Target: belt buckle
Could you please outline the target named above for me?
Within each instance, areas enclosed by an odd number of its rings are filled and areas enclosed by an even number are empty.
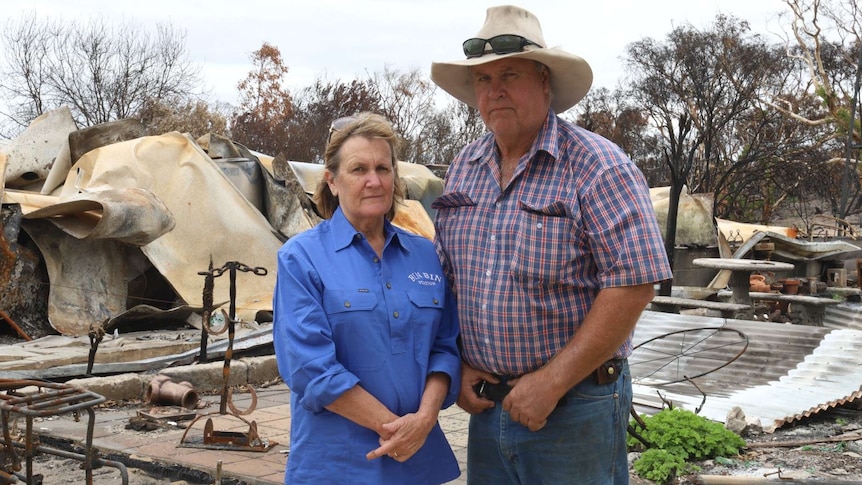
[[[496,384],[483,380],[472,387],[477,396],[490,400],[499,402],[503,400],[511,389],[512,388],[501,382]]]

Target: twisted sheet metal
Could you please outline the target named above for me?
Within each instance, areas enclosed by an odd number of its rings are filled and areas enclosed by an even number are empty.
[[[646,379],[640,382],[637,372],[640,357],[636,350],[630,360],[633,375],[635,405],[661,409],[661,396],[679,406],[693,411],[704,403],[699,414],[722,423],[733,406],[739,406],[748,418],[758,418],[766,432],[772,432],[781,426],[862,397],[862,355],[856,349],[862,348],[862,331],[853,329],[838,329],[676,314],[647,311],[642,315],[635,332],[635,345],[663,334],[689,328],[726,326],[744,333],[749,338],[749,346],[739,358],[727,366],[692,380],[697,385],[684,381],[666,385],[652,384]],[[714,362],[701,362],[695,358],[684,361],[685,368],[669,367],[664,372],[697,375],[714,366]],[[672,381],[674,376],[657,374],[652,382]]]

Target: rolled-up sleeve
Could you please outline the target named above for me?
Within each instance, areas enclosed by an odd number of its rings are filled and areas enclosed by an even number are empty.
[[[336,358],[336,347],[332,337],[332,330],[325,311],[321,304],[321,287],[319,279],[301,247],[294,245],[289,241],[278,253],[278,271],[273,304],[274,320],[273,341],[279,371],[282,378],[288,386],[300,399],[299,404],[313,412],[319,412],[359,382],[359,378],[346,369]]]
[[[456,401],[460,388],[461,361],[457,341],[459,330],[459,323],[454,295],[447,288],[446,295],[446,301],[438,332],[432,345],[429,363],[429,374],[437,372],[444,373],[450,377],[450,386],[442,407],[446,408],[450,406]]]

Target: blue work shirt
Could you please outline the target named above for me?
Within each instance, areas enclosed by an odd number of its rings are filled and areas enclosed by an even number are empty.
[[[456,459],[438,423],[420,450],[403,464],[387,456],[368,461],[365,455],[379,446],[378,434],[324,408],[355,385],[360,385],[398,416],[418,411],[428,375],[439,371],[448,375],[451,382],[443,407],[454,404],[460,385],[460,360],[456,340],[458,333],[457,311],[432,242],[385,223],[386,242],[380,259],[361,233],[354,229],[338,207],[332,218],[288,240],[278,252],[278,269],[274,300],[274,345],[280,374],[291,391],[291,438],[285,483],[439,484],[456,478],[460,473]]]

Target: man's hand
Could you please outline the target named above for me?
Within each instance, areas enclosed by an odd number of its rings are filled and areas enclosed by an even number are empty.
[[[477,384],[483,380],[494,383],[498,383],[500,381],[492,374],[472,368],[467,364],[462,362],[462,370],[461,387],[457,401],[457,405],[470,414],[477,414],[495,406],[494,402],[477,396],[473,388]]]
[[[509,413],[512,420],[518,422],[532,431],[537,431],[545,426],[547,422],[547,418],[556,407],[561,397],[555,394],[551,387],[547,385],[547,380],[541,378],[540,370],[522,376],[509,382],[513,387],[502,403],[504,409]]]

